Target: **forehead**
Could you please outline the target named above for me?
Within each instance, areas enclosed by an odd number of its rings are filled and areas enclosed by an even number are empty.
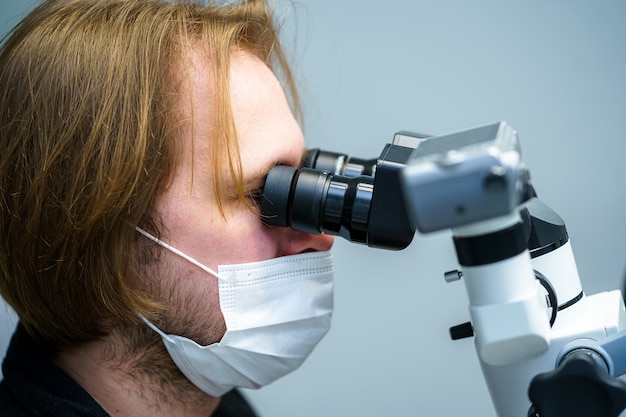
[[[305,148],[304,140],[300,127],[294,117],[284,92],[277,78],[273,73],[263,62],[253,55],[245,53],[237,53],[231,58],[230,77],[230,94],[232,107],[239,140],[242,163],[254,165],[261,159],[266,159],[265,163],[296,165],[300,164]]]
[[[299,126],[293,115],[285,94],[277,78],[269,67],[253,54],[242,51],[233,51],[230,56],[227,75],[220,78],[220,71],[201,48],[193,48],[188,52],[177,88],[179,92],[177,102],[183,133],[183,165],[194,165],[194,171],[212,166],[215,160],[216,144],[221,147],[227,124],[232,122],[235,144],[228,153],[230,158],[237,157],[231,152],[234,148],[240,159],[244,179],[265,174],[275,164],[299,165],[305,150],[304,139]],[[230,106],[233,121],[225,120],[223,106]],[[228,166],[221,173],[227,177]],[[221,96],[224,100],[215,100]]]

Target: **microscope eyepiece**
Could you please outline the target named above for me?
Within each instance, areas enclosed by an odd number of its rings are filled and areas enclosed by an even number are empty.
[[[263,220],[266,224],[273,226],[290,227],[295,230],[316,234],[325,233],[341,236],[353,242],[366,243],[367,225],[373,190],[374,177],[362,176],[351,178],[309,168],[296,168],[285,166],[275,166],[267,176],[261,208]]]
[[[314,234],[323,233],[340,236],[352,242],[363,243],[371,247],[396,250],[405,248],[412,240],[415,230],[410,222],[400,185],[400,173],[411,152],[411,148],[387,144],[379,158],[368,160],[350,158],[345,155],[316,149],[310,150],[304,160],[304,167],[275,166],[267,176],[261,208],[263,222],[271,226],[289,227],[295,230]]]

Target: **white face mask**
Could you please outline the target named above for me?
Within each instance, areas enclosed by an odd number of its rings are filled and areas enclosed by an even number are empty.
[[[333,265],[331,252],[312,252],[277,258],[265,261],[233,265],[219,266],[217,273],[177,249],[137,227],[138,232],[211,274],[219,279],[219,299],[227,330],[221,341],[207,346],[202,346],[191,340],[182,336],[166,334],[144,318],[145,322],[160,335],[172,359],[189,380],[204,392],[214,396],[220,396],[235,387],[256,388],[266,385],[298,368],[329,330],[333,306]]]

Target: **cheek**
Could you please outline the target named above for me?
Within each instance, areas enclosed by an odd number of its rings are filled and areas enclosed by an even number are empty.
[[[271,228],[264,225],[256,214],[236,202],[230,202],[224,206],[226,217],[222,216],[217,209],[206,203],[198,204],[188,200],[183,204],[178,199],[177,202],[168,206],[168,210],[163,210],[163,219],[168,231],[168,238],[172,245],[202,263],[214,269],[220,264],[233,264],[265,260],[278,256],[280,244],[280,233],[276,233],[276,228]]]
[[[187,337],[201,344],[206,345],[219,341],[224,334],[225,326],[219,303],[218,279],[205,272],[195,269],[176,259],[171,258],[172,274],[168,277],[165,287],[169,289],[167,303],[169,310],[167,318],[167,324],[169,332]]]
[[[218,260],[220,264],[227,264],[261,261],[273,258],[277,256],[279,252],[279,243],[278,234],[272,232],[272,229],[262,224],[255,215],[254,218],[246,221],[242,219],[229,221],[221,234],[222,239],[216,241],[220,251],[220,256]]]

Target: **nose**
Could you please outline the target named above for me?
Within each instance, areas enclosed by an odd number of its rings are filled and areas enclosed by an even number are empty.
[[[275,227],[276,231],[281,234],[280,239],[280,256],[290,255],[307,252],[318,251],[325,251],[330,250],[334,242],[334,237],[326,234],[313,234],[297,231],[289,228]]]

